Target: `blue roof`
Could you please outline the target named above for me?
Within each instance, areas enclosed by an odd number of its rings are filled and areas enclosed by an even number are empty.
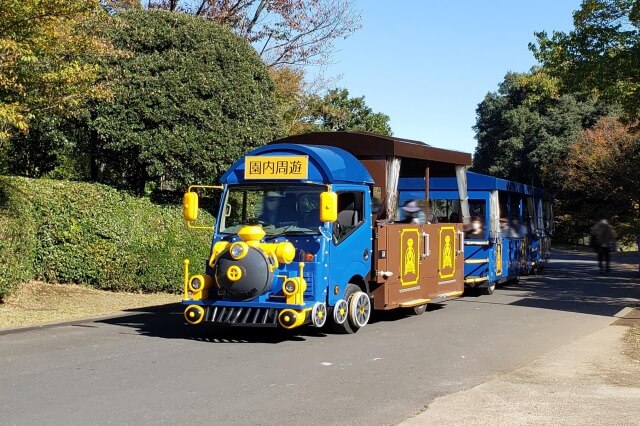
[[[521,194],[542,196],[545,192],[544,190],[528,185],[486,175],[473,172],[467,172],[467,186],[469,191],[477,190],[481,191],[486,190],[496,190],[512,192]],[[457,183],[455,178],[430,178],[430,190],[457,190]]]
[[[373,184],[373,180],[366,168],[351,154],[340,148],[329,146],[324,146],[289,144],[284,143],[267,145],[256,149],[246,154],[252,156],[305,155],[309,157],[308,179],[303,181],[327,184],[343,183],[366,184]],[[245,164],[244,157],[236,161],[233,165],[221,178],[222,183],[231,184],[246,183],[244,176]],[[300,180],[292,180],[288,182],[303,182]],[[257,179],[250,182],[262,182]]]

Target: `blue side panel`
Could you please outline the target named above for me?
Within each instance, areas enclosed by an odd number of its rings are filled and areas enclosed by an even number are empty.
[[[371,214],[365,214],[363,220],[351,234],[340,242],[327,244],[329,248],[329,256],[331,263],[328,273],[327,282],[329,290],[328,295],[328,305],[333,306],[338,299],[344,298],[345,287],[354,276],[364,280],[371,271],[372,249],[373,241]],[[370,191],[364,191],[362,187],[343,185],[336,185],[333,189],[337,191],[363,191],[363,202],[366,207],[371,204]],[[334,294],[333,288],[337,285],[339,289],[338,294]]]
[[[261,147],[250,152],[246,155],[258,156],[305,155],[309,157],[309,175],[307,181],[328,184],[342,183],[365,184],[373,184],[373,179],[363,165],[351,154],[340,148],[328,146],[320,146],[289,144],[275,144]],[[241,157],[222,177],[221,181],[225,184],[247,183],[244,178],[245,168],[245,157]],[[251,179],[252,183],[261,181]],[[267,181],[273,183],[272,179]]]

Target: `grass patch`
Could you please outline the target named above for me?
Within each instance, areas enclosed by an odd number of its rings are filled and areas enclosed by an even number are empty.
[[[99,290],[86,286],[68,284],[62,285],[37,282],[30,282],[19,285],[13,293],[5,299],[5,303],[0,305],[0,329],[37,325],[47,323],[74,320],[112,314],[120,311],[148,306],[154,306],[180,302],[180,295],[164,293],[140,294],[141,293],[114,292]]]

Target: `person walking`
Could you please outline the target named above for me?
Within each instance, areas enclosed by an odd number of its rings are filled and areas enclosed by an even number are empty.
[[[606,219],[602,219],[591,228],[590,236],[591,238],[591,247],[593,247],[598,256],[598,263],[600,271],[601,272],[605,271],[610,273],[610,247],[615,241],[615,235],[613,230]]]

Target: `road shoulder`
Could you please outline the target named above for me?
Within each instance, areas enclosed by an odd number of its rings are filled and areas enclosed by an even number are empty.
[[[420,414],[403,422],[402,426],[434,424],[505,424],[637,424],[640,414],[640,362],[628,356],[627,336],[633,323],[640,320],[640,310],[626,309],[618,315],[627,319],[614,321],[610,326],[554,351],[548,353],[526,366],[468,390],[436,399]]]

